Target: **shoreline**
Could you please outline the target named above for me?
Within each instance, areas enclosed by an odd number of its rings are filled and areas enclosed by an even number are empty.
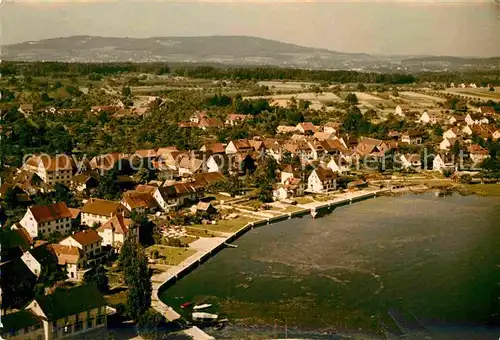
[[[188,274],[202,263],[218,253],[221,249],[226,248],[226,244],[233,242],[254,228],[310,214],[314,218],[319,214],[331,212],[335,208],[340,206],[347,205],[367,199],[376,197],[380,195],[392,191],[386,187],[385,189],[363,190],[345,193],[340,197],[322,202],[315,202],[296,205],[300,210],[281,214],[277,216],[259,219],[253,222],[249,222],[227,237],[216,237],[209,239],[209,241],[198,242],[196,246],[197,252],[178,264],[161,273],[152,276],[152,307],[169,321],[174,321],[182,317],[170,306],[161,301],[160,294],[171,285],[175,284],[178,280]],[[210,336],[194,325],[193,330],[194,339],[216,339]]]

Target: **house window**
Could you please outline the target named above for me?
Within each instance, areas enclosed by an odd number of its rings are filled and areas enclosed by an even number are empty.
[[[87,322],[87,328],[92,328],[93,326],[93,319],[91,318],[92,319],[88,319]]]
[[[74,327],[74,331],[77,332],[81,331],[83,327],[81,320],[80,322],[77,322]]]
[[[99,325],[105,324],[104,323],[104,317],[106,316],[102,315],[99,315],[96,320],[96,324]]]

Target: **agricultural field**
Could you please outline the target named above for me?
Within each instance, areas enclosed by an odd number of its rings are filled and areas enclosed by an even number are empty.
[[[280,91],[278,90],[285,91],[301,91],[308,87],[312,86],[319,85],[318,83],[308,82],[290,82],[282,81],[284,82],[278,81],[260,81],[259,80],[258,85],[263,86],[268,86],[271,90]]]
[[[500,100],[500,87],[495,87],[495,91],[491,91],[487,88],[446,88],[445,92],[464,95],[467,96],[477,97],[478,99],[485,100]]]
[[[343,100],[333,93],[329,92],[319,93],[319,94],[312,92],[306,92],[304,93],[280,94],[265,96],[261,96],[245,97],[245,99],[266,99],[270,100],[271,104],[276,106],[287,107],[289,104],[292,97],[294,97],[297,101],[302,100],[311,101],[310,109],[321,110],[326,103],[331,102],[339,102]]]
[[[424,94],[413,92],[400,92],[399,95],[400,98],[413,104],[423,108],[436,108],[440,102],[445,102],[445,99],[432,96]]]

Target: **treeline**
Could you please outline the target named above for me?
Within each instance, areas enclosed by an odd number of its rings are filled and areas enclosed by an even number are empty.
[[[3,77],[9,76],[52,77],[62,76],[69,77],[73,76],[112,75],[131,72],[142,73],[167,74],[168,73],[195,78],[214,79],[268,80],[300,80],[342,83],[369,83],[392,84],[408,84],[416,82],[417,78],[409,74],[382,74],[371,72],[362,72],[343,70],[332,71],[324,70],[312,70],[288,68],[262,67],[255,68],[223,66],[224,67],[188,65],[168,65],[164,63],[74,63],[52,62],[11,62],[7,61],[1,63],[0,70]]]
[[[473,82],[484,86],[488,84],[500,85],[500,71],[480,71],[476,70],[468,72],[421,72],[413,74],[403,73],[387,73],[363,72],[344,70],[314,70],[290,68],[264,67],[238,67],[222,65],[212,66],[203,66],[192,64],[138,63],[75,63],[53,62],[7,62],[1,62],[0,69],[2,76],[6,76],[55,77],[60,76],[69,77],[86,76],[90,77],[115,75],[132,72],[136,73],[169,74],[205,79],[260,80],[284,80],[307,81],[338,83],[408,84],[429,82],[448,83]]]

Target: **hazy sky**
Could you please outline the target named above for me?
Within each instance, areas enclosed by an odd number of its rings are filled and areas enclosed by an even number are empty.
[[[264,1],[200,1],[194,2],[152,1],[144,0],[140,2],[124,1],[41,1],[3,0],[2,9],[2,45],[52,37],[76,35],[92,35],[125,37],[224,35],[246,35],[263,37],[308,46],[325,48],[345,52],[361,52],[375,54],[419,54],[473,56],[500,56],[500,3],[490,0],[448,1],[369,1]]]

